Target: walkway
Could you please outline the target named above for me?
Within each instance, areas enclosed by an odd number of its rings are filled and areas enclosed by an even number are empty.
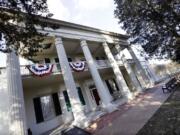
[[[159,86],[156,87],[151,89],[142,94],[141,94],[132,101],[126,104],[119,106],[119,111],[116,111],[110,114],[108,114],[95,121],[90,127],[88,130],[92,132],[95,135],[135,135],[151,117],[158,109],[162,104],[169,96],[171,94],[163,94],[160,86],[158,87]]]

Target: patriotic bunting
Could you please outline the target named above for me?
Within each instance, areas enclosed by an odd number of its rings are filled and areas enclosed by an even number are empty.
[[[0,44],[0,51],[6,53],[7,51],[6,45],[4,44]]]
[[[69,63],[72,69],[77,72],[81,72],[84,71],[86,63],[83,61],[79,62],[71,62]]]
[[[43,64],[36,64],[34,65],[27,66],[27,67],[31,73],[35,75],[36,76],[40,76],[40,77],[51,74],[52,73],[53,65],[51,64],[47,64],[49,65],[45,64],[41,65]]]

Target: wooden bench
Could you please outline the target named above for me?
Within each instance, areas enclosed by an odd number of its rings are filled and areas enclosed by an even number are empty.
[[[163,93],[168,93],[172,92],[177,85],[178,84],[176,78],[172,77],[174,78],[172,78],[168,81],[162,86]]]

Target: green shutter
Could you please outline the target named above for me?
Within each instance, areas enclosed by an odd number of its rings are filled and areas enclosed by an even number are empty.
[[[60,105],[59,98],[57,93],[53,93],[55,94],[52,94],[53,101],[55,109],[56,116],[57,116],[61,114],[62,114],[61,106]]]
[[[65,91],[67,90],[63,91],[64,98],[66,103],[67,109],[67,111],[71,111],[72,110],[71,105],[67,91]]]
[[[33,99],[35,114],[36,118],[36,122],[39,123],[44,121],[42,110],[40,98],[38,97]]]
[[[86,105],[82,92],[81,88],[79,87],[77,87],[78,93],[80,100],[80,101],[82,105]]]

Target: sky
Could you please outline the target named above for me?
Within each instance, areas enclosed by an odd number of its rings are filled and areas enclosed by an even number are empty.
[[[104,30],[125,34],[125,32],[121,29],[119,24],[118,23],[118,18],[117,20],[114,16],[114,8],[115,10],[114,0],[47,0],[48,7],[50,11],[50,12],[54,14],[53,18],[70,22],[79,24],[93,27],[98,28]],[[5,66],[6,58],[4,54],[0,53],[0,67],[3,66]],[[21,60],[22,64],[25,62]]]

